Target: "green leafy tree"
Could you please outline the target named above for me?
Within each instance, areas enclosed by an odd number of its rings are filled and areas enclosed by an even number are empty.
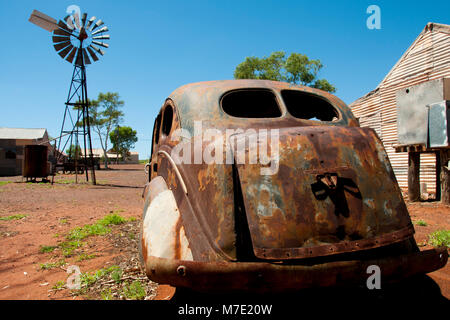
[[[337,89],[325,79],[318,79],[318,74],[324,65],[318,60],[311,60],[305,55],[298,53],[292,53],[287,59],[284,50],[271,53],[270,57],[257,58],[259,57],[248,57],[235,68],[234,75],[234,79],[256,79],[280,81],[286,81],[294,84],[298,84],[308,86],[333,93]]]
[[[118,93],[106,92],[108,93],[99,93],[97,100],[89,100],[89,119],[90,125],[93,131],[96,132],[100,140],[101,147],[104,155],[103,157],[105,165],[105,168],[108,168],[108,156],[107,158],[108,143],[111,131],[121,123],[123,118],[124,114],[120,109],[124,106],[124,101],[120,100],[120,97]],[[84,123],[80,122],[76,124],[80,127],[82,127]],[[75,107],[75,109],[79,109],[79,107]]]
[[[117,126],[110,134],[110,139],[113,145],[113,149],[119,156],[119,153],[124,161],[129,154],[130,149],[133,148],[138,139],[137,136],[137,132],[130,127],[126,126]]]

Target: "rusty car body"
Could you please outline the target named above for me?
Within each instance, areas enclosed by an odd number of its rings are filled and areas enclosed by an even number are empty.
[[[140,243],[141,259],[149,278],[155,282],[202,291],[246,290],[262,292],[340,285],[366,285],[368,266],[379,266],[384,281],[393,281],[417,274],[425,274],[446,265],[448,254],[444,247],[420,252],[413,237],[414,228],[382,142],[373,129],[361,127],[346,104],[335,96],[321,90],[279,82],[259,80],[228,80],[194,83],[177,88],[165,101],[154,125],[151,159],[147,165],[149,181],[144,191],[145,200]]]

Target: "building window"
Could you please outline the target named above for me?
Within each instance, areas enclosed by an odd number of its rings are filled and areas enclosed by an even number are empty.
[[[14,149],[10,148],[11,149],[6,149],[5,155],[5,159],[16,159],[16,151],[14,147]]]

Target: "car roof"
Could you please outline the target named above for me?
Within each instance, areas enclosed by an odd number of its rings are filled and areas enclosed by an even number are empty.
[[[347,105],[341,100],[335,96],[327,92],[317,89],[305,86],[276,81],[250,79],[252,80],[220,80],[191,83],[178,88],[171,93],[168,99],[171,99],[177,107],[177,113],[182,128],[192,131],[194,121],[200,121],[212,127],[227,127],[233,122],[239,122],[238,118],[232,118],[222,111],[220,104],[220,100],[223,95],[230,91],[242,89],[269,89],[276,92],[283,90],[296,90],[312,94],[317,95],[329,101],[342,115],[345,123],[339,123],[342,125],[348,125],[350,121],[355,119]],[[284,116],[279,118],[249,119],[241,119],[250,124],[263,120],[267,123],[272,121],[276,122],[284,118]]]

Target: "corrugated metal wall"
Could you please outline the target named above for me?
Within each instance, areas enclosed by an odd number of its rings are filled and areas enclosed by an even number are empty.
[[[408,153],[396,153],[393,145],[398,144],[397,137],[397,121],[396,94],[397,90],[419,84],[427,81],[450,76],[450,25],[428,24],[422,32],[375,90],[349,105],[355,115],[359,118],[361,126],[367,126],[375,129],[383,142],[400,186],[407,189]],[[428,191],[432,193],[435,189],[435,154],[421,154],[420,181],[427,183]]]

